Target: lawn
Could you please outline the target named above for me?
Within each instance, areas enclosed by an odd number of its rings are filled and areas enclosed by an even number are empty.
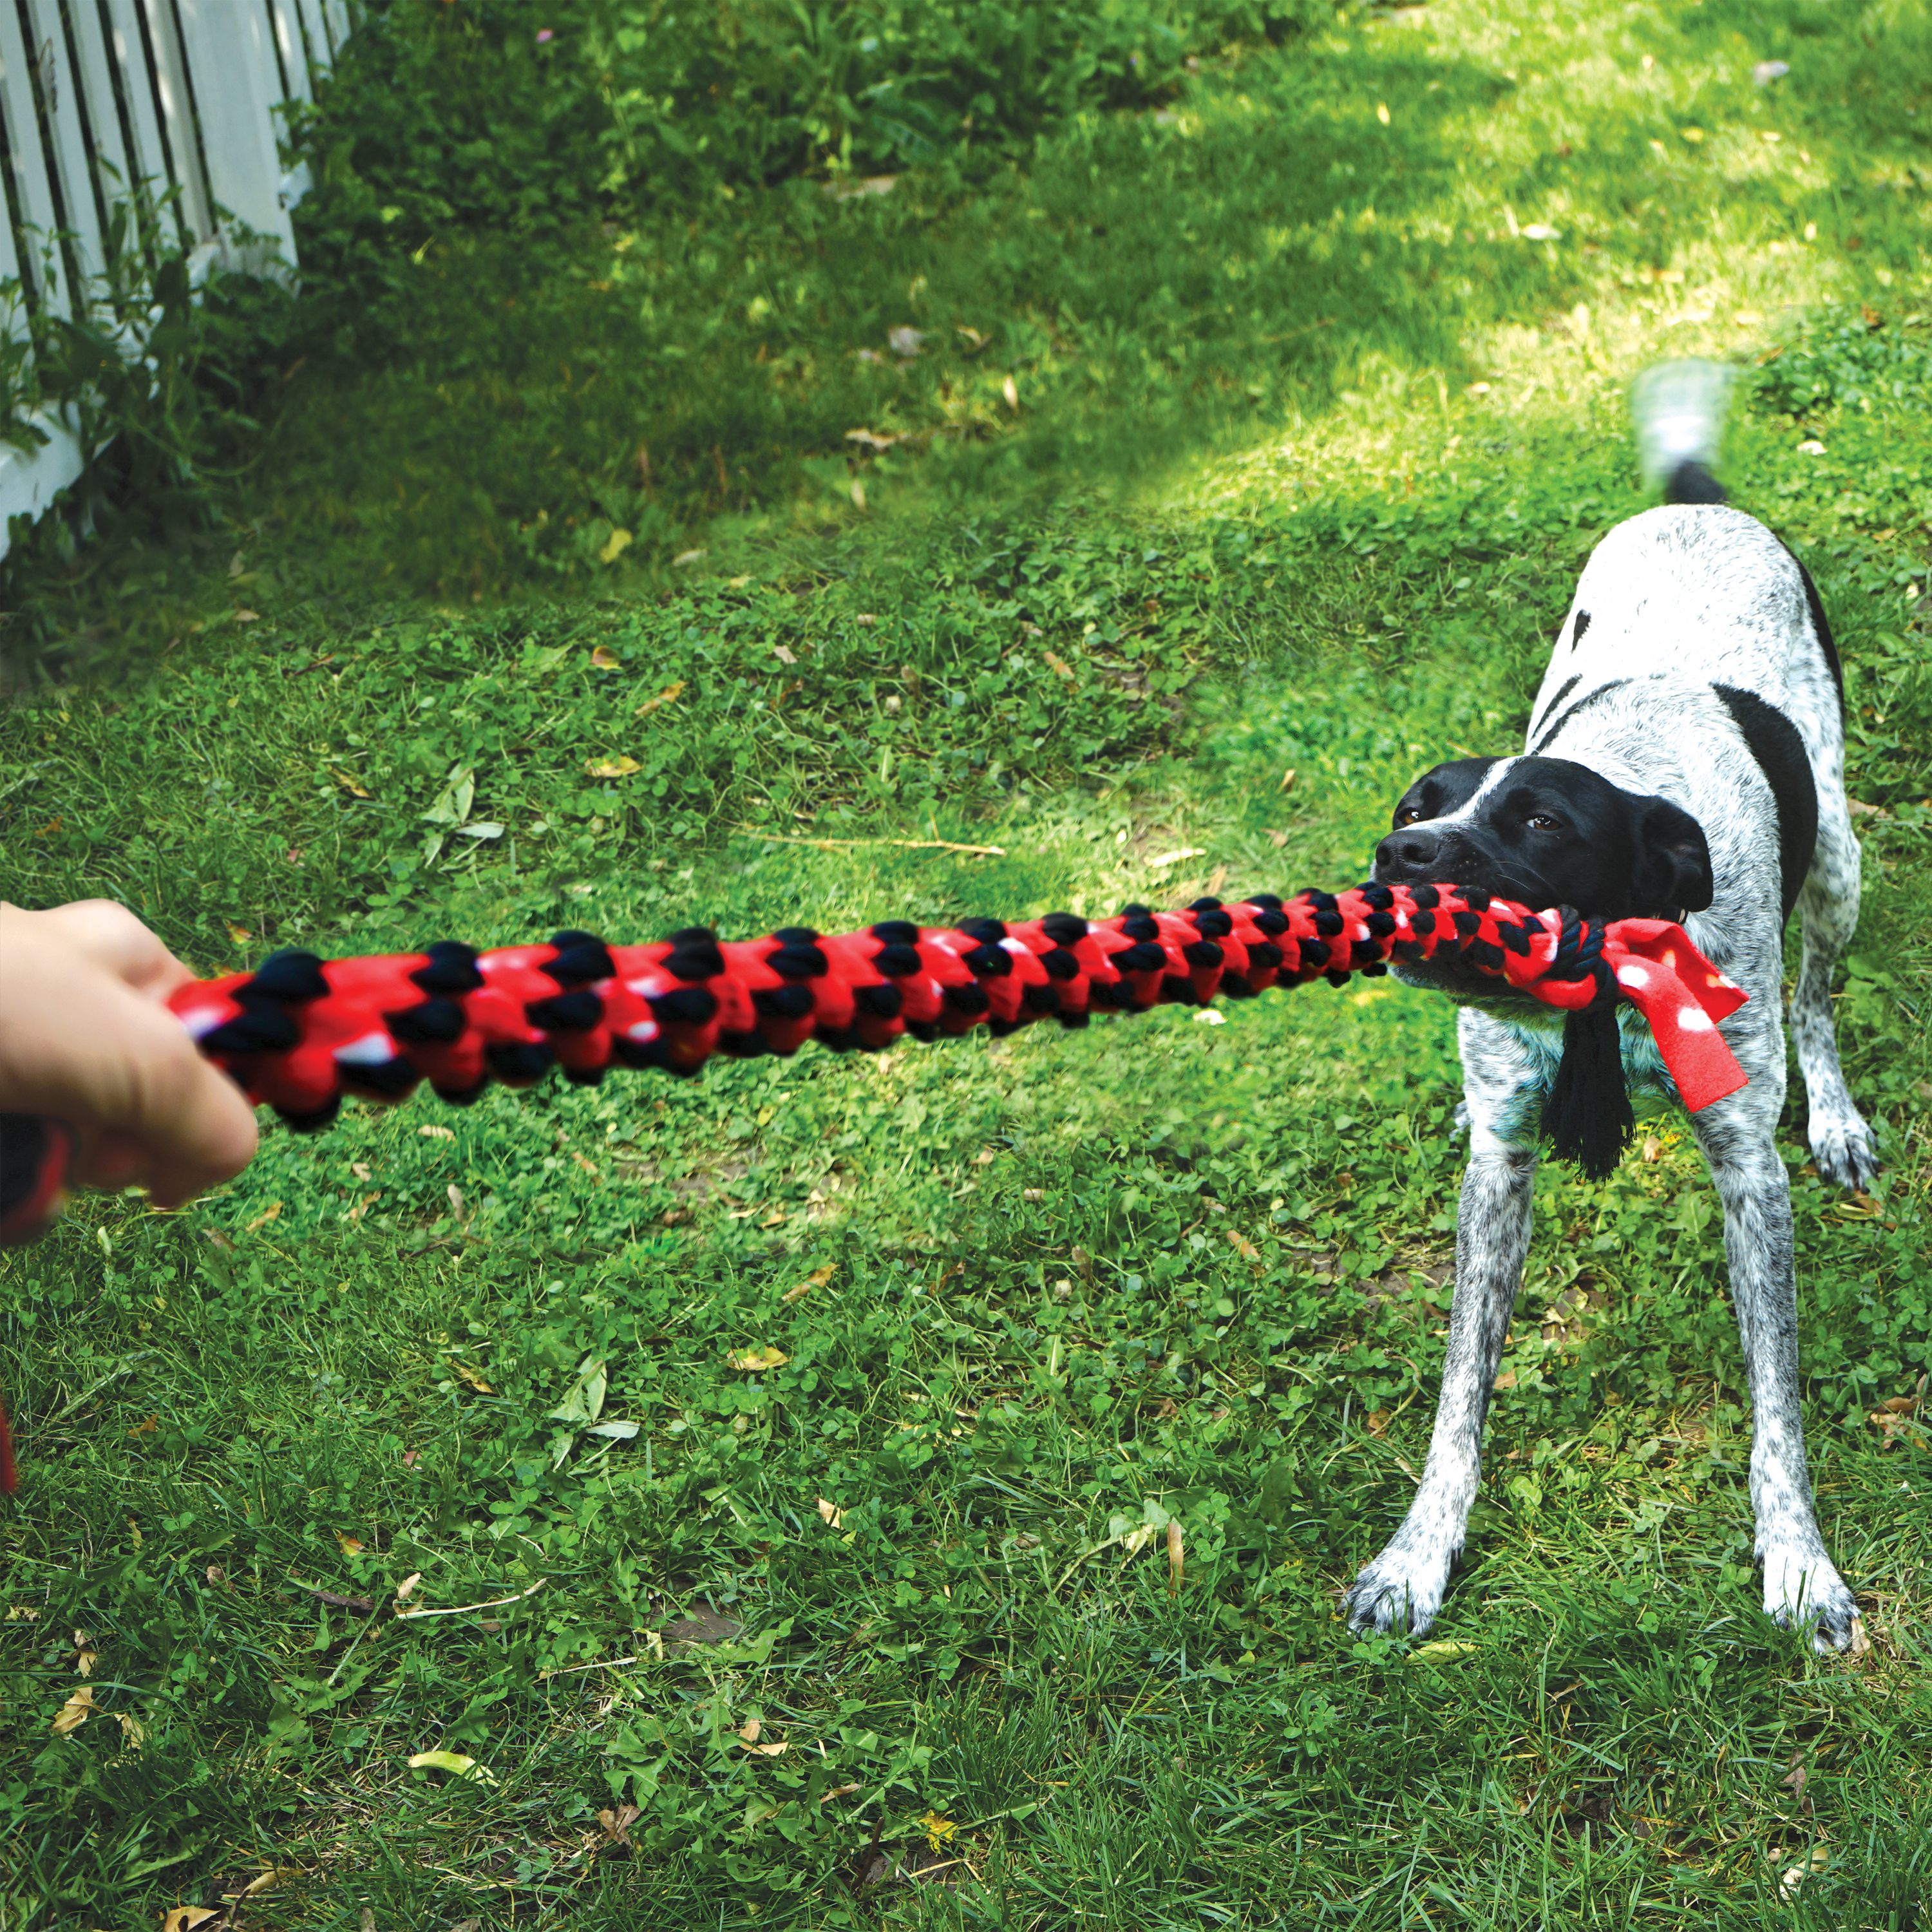
[[[37,581],[38,677],[0,716],[0,891],[26,904],[115,896],[209,972],[291,944],[338,953],[586,927],[614,937],[1043,912],[1354,883],[1402,788],[1440,757],[1512,750],[1570,584],[1597,536],[1641,505],[1621,394],[1660,355],[1718,354],[1744,371],[1726,474],[1811,566],[1843,649],[1866,900],[1837,1010],[1848,1073],[1888,1162],[1869,1197],[1827,1190],[1805,1163],[1802,1088],[1788,1112],[1808,1429],[1825,1535],[1862,1604],[1868,1651],[1820,1660],[1761,1617],[1744,1475],[1749,1419],[1714,1199],[1680,1118],[1657,1120],[1606,1185],[1548,1169],[1465,1568],[1426,1641],[1350,1639],[1338,1594],[1407,1506],[1438,1373],[1460,1160],[1450,1013],[1385,980],[998,1040],[716,1065],[689,1084],[644,1077],[346,1114],[320,1138],[271,1132],[246,1175],[184,1213],[90,1197],[38,1249],[0,1257],[0,1377],[22,1450],[22,1487],[0,1515],[0,1925],[251,1928],[764,1927],[1924,1928],[1932,1890],[1932,1426],[1908,1401],[1932,1365],[1932,37],[1922,8],[1645,0],[1591,10],[1448,0],[1208,52],[1158,98],[1064,112],[1004,151],[905,166],[884,190],[837,167],[613,201],[554,231],[413,199],[368,139],[334,144],[304,232],[314,314],[212,533],[106,542]],[[483,58],[459,21],[397,14],[437,58]]]

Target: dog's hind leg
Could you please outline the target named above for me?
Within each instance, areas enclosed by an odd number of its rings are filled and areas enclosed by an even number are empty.
[[[1463,1054],[1471,1124],[1472,1158],[1460,1192],[1454,1286],[1442,1384],[1426,1463],[1414,1502],[1395,1536],[1356,1579],[1345,1600],[1353,1629],[1425,1631],[1439,1610],[1480,1481],[1481,1432],[1530,1245],[1534,1148],[1495,1130],[1488,1121],[1505,1126],[1524,1090],[1522,1054],[1507,1030],[1467,1011],[1462,1016]]]
[[[1800,1412],[1795,1263],[1788,1180],[1764,1117],[1755,1112],[1750,1088],[1690,1118],[1723,1204],[1726,1257],[1752,1404],[1753,1439],[1749,1480],[1767,1614],[1787,1627],[1808,1628],[1819,1652],[1845,1649],[1852,1641],[1856,1604],[1826,1550],[1813,1510]]]
[[[1829,1181],[1862,1189],[1877,1174],[1878,1164],[1869,1127],[1853,1102],[1841,1068],[1831,1003],[1832,969],[1856,928],[1859,906],[1860,850],[1850,821],[1842,780],[1836,770],[1816,770],[1820,824],[1814,860],[1797,902],[1802,932],[1801,962],[1790,1007],[1790,1025],[1808,1098],[1809,1143],[1818,1172]]]

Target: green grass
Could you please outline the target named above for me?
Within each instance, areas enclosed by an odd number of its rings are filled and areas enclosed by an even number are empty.
[[[1848,1070],[1890,1163],[1869,1200],[1823,1190],[1790,1111],[1808,1430],[1825,1533],[1864,1606],[1869,1654],[1820,1662],[1761,1619],[1744,1477],[1749,1423],[1714,1199],[1679,1120],[1600,1189],[1549,1172],[1466,1569],[1428,1645],[1351,1642],[1337,1592],[1399,1520],[1427,1440],[1460,1161],[1448,1015],[1384,983],[992,1042],[712,1067],[702,1078],[354,1112],[319,1140],[274,1134],[242,1180],[180,1216],[96,1198],[0,1273],[0,1380],[22,1435],[24,1486],[0,1516],[0,1924],[128,1927],[283,1872],[241,1915],[260,1928],[790,1925],[1897,1928],[1926,1923],[1932,1470],[1924,1433],[1870,1422],[1931,1360],[1931,697],[1925,568],[1932,457],[1923,14],[1658,4],[1580,18],[1512,4],[1336,26],[1285,51],[1228,56],[1154,118],[1079,119],[976,184],[934,172],[854,201],[788,186],[558,238],[404,236],[361,346],[312,355],[218,541],[89,553],[34,620],[53,649],[113,668],[0,715],[0,880],[9,898],[122,898],[211,971],[286,943],[363,952],[452,933],[490,943],[579,924],[616,934],[1050,910],[1357,879],[1394,796],[1439,755],[1509,749],[1581,556],[1638,496],[1618,396],[1656,354],[1719,350],[1751,368],[1730,473],[1815,569],[1844,652],[1867,898],[1838,1014]],[[58,1738],[83,1630],[98,1712]],[[902,323],[928,332],[905,368],[852,356]],[[622,1443],[586,1434],[596,1363]],[[464,1615],[370,1622],[416,1573],[410,1604]],[[474,1758],[488,1780],[406,1765],[432,1749]],[[848,428],[908,440],[860,458]]]

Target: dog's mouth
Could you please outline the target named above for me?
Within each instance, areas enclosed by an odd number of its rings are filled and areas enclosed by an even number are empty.
[[[1547,1016],[1551,1010],[1498,977],[1480,972],[1454,956],[1439,960],[1390,962],[1390,972],[1401,983],[1418,989],[1440,993],[1459,1004],[1518,1014]],[[1532,910],[1541,910],[1559,902],[1554,889],[1541,880],[1467,862],[1459,866],[1427,868],[1439,876],[1418,878],[1411,868],[1376,866],[1376,878],[1382,884],[1450,885],[1486,890],[1496,898],[1514,902]]]

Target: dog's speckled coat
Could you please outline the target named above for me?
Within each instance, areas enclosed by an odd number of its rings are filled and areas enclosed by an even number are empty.
[[[1779,811],[1771,784],[1717,686],[1753,694],[1789,719],[1801,737],[1817,794],[1816,842],[1798,900],[1804,942],[1791,1022],[1809,1104],[1810,1149],[1822,1175],[1856,1186],[1876,1172],[1874,1146],[1840,1072],[1828,998],[1832,966],[1856,924],[1860,862],[1844,794],[1843,718],[1828,640],[1814,622],[1815,596],[1796,560],[1762,524],[1721,503],[1675,504],[1638,515],[1610,532],[1586,565],[1533,712],[1526,750],[1580,764],[1636,796],[1660,795],[1696,819],[1708,844],[1714,897],[1686,923],[1698,946],[1751,997],[1722,1029],[1750,1084],[1691,1121],[1723,1204],[1726,1255],[1754,1409],[1750,1484],[1767,1612],[1789,1624],[1810,1626],[1820,1651],[1850,1644],[1856,1606],[1826,1550],[1812,1511],[1800,1416],[1793,1248],[1787,1179],[1773,1140],[1785,1088]],[[1403,1525],[1348,1592],[1355,1628],[1426,1630],[1438,1611],[1479,1480],[1480,1434],[1528,1248],[1538,1119],[1562,1050],[1562,1018],[1516,1000],[1467,1003],[1458,1018],[1472,1154],[1461,1193],[1455,1286],[1441,1401],[1421,1484]],[[1619,1014],[1625,1066],[1634,1092],[1675,1099],[1647,1029],[1627,1005]],[[1498,760],[1476,794],[1436,824],[1475,820],[1517,760]]]

